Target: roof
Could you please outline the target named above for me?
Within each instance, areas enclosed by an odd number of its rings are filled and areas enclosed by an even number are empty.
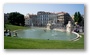
[[[57,12],[59,13],[55,13],[58,14],[66,14],[66,12]]]

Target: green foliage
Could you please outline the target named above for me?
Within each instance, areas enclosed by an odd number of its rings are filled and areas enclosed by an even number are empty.
[[[81,12],[75,12],[74,17],[74,22],[78,22],[79,25],[83,20],[83,18],[80,13]]]
[[[82,21],[82,17],[79,11],[78,14],[78,22],[81,22]]]
[[[78,20],[77,14],[78,16],[77,12],[75,12],[74,17],[74,21],[77,22]]]
[[[17,12],[12,12],[9,14],[9,18],[8,19],[11,24],[21,26],[19,25],[24,26],[25,25],[24,22],[25,24],[24,20],[25,22],[24,15]]]

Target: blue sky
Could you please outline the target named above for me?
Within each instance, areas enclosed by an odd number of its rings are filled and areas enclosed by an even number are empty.
[[[42,11],[51,12],[63,12],[61,11],[66,12],[67,12],[71,15],[72,15],[76,12],[78,11],[82,14],[84,15],[84,4],[29,4],[19,3],[21,4],[17,3],[13,3],[11,4],[4,4],[4,13],[16,12],[20,12],[22,14],[27,15],[25,14],[29,13],[33,14],[31,13],[36,14],[37,14],[38,11]]]

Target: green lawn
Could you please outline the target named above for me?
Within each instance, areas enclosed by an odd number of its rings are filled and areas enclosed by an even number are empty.
[[[67,41],[53,40],[47,40],[33,39],[28,39],[13,37],[4,37],[4,49],[84,49],[84,35],[80,40],[76,41]]]
[[[83,37],[79,39],[81,40],[75,41],[67,41],[53,40],[47,40],[33,39],[28,39],[13,37],[8,37],[4,36],[4,49],[84,49],[84,35],[81,36]],[[27,27],[22,27],[10,25],[9,24],[7,28],[11,29],[12,30],[23,29]]]
[[[11,31],[21,29],[27,29],[29,27],[18,26],[6,24],[6,28],[4,29],[10,29]]]

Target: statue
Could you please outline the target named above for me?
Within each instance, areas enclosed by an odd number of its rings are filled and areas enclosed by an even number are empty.
[[[70,32],[69,33],[72,31],[71,21],[68,21],[68,24],[66,26],[66,32]]]
[[[49,21],[47,24],[47,30],[53,30],[55,27],[55,22],[53,21],[54,22]]]
[[[47,24],[47,30],[50,30],[51,25],[49,21]]]

